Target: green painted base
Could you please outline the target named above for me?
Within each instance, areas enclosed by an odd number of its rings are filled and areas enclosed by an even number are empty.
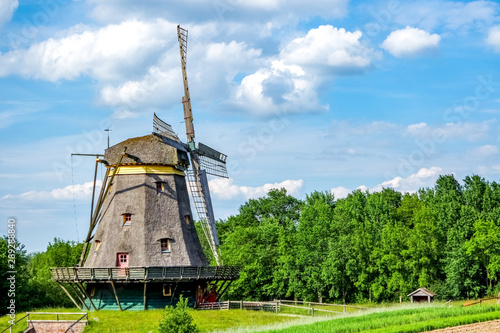
[[[188,306],[194,307],[196,303],[196,291],[198,287],[198,283],[177,283],[147,283],[146,290],[146,307],[144,303],[144,284],[138,283],[115,283],[115,288],[122,310],[132,310],[161,309],[170,305],[174,305],[179,301],[180,295],[188,299]],[[100,310],[120,310],[111,284],[109,283],[103,284],[101,283],[97,284],[89,283],[86,288],[96,308]],[[94,310],[88,299],[84,303],[92,310]]]

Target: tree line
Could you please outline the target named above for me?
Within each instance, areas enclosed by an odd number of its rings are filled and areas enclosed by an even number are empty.
[[[477,175],[465,177],[462,186],[452,174],[439,177],[434,187],[404,194],[389,188],[373,193],[355,190],[345,198],[337,199],[329,192],[312,192],[303,201],[287,194],[285,189],[271,190],[265,197],[249,200],[239,208],[238,214],[217,222],[223,264],[241,267],[240,279],[233,282],[225,297],[230,299],[261,300],[284,299],[348,303],[370,301],[376,302],[405,300],[407,294],[420,287],[426,287],[437,293],[437,298],[475,298],[500,291],[500,183],[486,181]],[[56,239],[47,246],[47,251],[29,254],[18,243],[16,257],[16,302],[18,311],[44,307],[74,306],[58,285],[50,279],[50,267],[71,267],[77,263],[84,244]],[[8,300],[7,255],[8,239],[0,237],[0,314],[5,314]],[[212,256],[201,230],[199,235],[208,257]]]
[[[236,299],[295,299],[311,301],[354,302],[371,301],[377,302],[405,300],[407,294],[420,287],[426,287],[437,293],[438,298],[474,298],[500,291],[500,184],[488,181],[476,175],[466,177],[461,185],[453,175],[442,175],[436,182],[434,188],[421,189],[416,193],[401,193],[389,188],[373,193],[355,190],[345,198],[336,200],[329,192],[314,192],[299,200],[287,194],[284,189],[270,191],[266,197],[250,200],[240,207],[239,213],[217,224],[224,264],[242,267],[240,279],[230,286],[228,297]]]

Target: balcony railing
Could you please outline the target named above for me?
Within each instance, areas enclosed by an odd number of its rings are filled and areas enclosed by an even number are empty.
[[[202,280],[238,280],[240,268],[231,266],[213,266],[197,267],[185,266],[183,267],[139,267],[119,268],[115,267],[109,268],[64,267],[55,268],[51,268],[52,279],[61,282],[86,281],[122,281],[126,282],[155,281],[179,281]]]

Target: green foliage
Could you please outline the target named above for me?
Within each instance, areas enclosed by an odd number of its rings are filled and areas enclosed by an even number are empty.
[[[24,245],[17,243],[16,248],[16,288],[15,293],[16,307],[16,311],[30,310],[42,307],[53,306],[71,307],[74,304],[69,300],[67,296],[55,282],[51,280],[49,267],[64,267],[76,265],[82,249],[82,244],[76,244],[75,242],[65,241],[56,238],[53,243],[49,243],[47,251],[28,255],[24,249]],[[11,271],[7,265],[7,252],[8,242],[6,237],[0,239],[0,291],[3,295],[7,295],[8,290],[7,277],[7,271]],[[7,297],[0,297],[0,314],[5,313],[6,305],[9,300]]]
[[[160,333],[197,333],[200,331],[194,323],[193,325],[193,319],[189,313],[187,303],[188,299],[181,295],[179,301],[175,307],[169,306],[166,307],[163,316],[162,320],[160,321],[159,330]]]
[[[55,237],[53,243],[49,243],[45,252],[35,253],[32,257],[27,266],[30,277],[29,283],[32,289],[37,291],[31,295],[31,308],[46,307],[48,306],[53,307],[57,306],[70,307],[74,305],[57,283],[51,280],[50,268],[57,267],[71,267],[77,264],[83,248],[83,244],[70,241],[64,241]]]
[[[301,205],[300,201],[286,194],[286,190],[271,190],[267,197],[250,200],[240,208],[240,215],[232,216],[224,223],[218,223],[218,229],[224,265],[233,265],[242,267],[240,274],[240,279],[234,282],[228,292],[229,297],[237,299],[272,299],[290,296],[293,282],[296,278],[294,240]]]
[[[30,302],[30,296],[31,290],[28,284],[29,276],[26,268],[29,257],[23,247],[25,246],[16,241],[15,248],[15,266],[13,270],[9,264],[9,248],[8,237],[6,236],[0,238],[0,292],[2,296],[0,298],[0,315],[7,313],[7,307],[11,299],[14,299],[16,303],[16,310],[24,310],[29,308]],[[15,276],[15,290],[10,288],[10,283],[8,279],[13,275]],[[10,271],[16,271],[15,274],[7,273]],[[9,296],[10,293],[12,297]]]
[[[266,197],[250,200],[240,207],[239,214],[218,223],[224,265],[242,266],[241,278],[233,283],[228,294],[228,298],[268,300],[278,298],[298,299],[312,301],[352,302],[366,300],[379,302],[405,300],[408,293],[420,287],[434,288],[439,294],[437,298],[477,298],[496,291],[500,285],[500,183],[490,183],[476,175],[465,178],[463,187],[452,174],[439,177],[434,188],[421,189],[417,193],[404,195],[390,188],[374,193],[354,191],[345,198],[335,200],[330,193],[313,192],[300,201],[286,194],[285,190],[272,190]]]

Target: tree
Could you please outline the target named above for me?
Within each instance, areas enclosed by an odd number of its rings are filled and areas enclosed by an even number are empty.
[[[200,331],[194,323],[193,325],[193,319],[189,313],[187,303],[188,299],[181,295],[179,301],[175,307],[167,306],[164,311],[163,316],[160,322],[159,329],[159,333],[197,333]]]
[[[474,224],[478,215],[474,208],[469,206],[462,206],[460,219],[454,225],[447,233],[447,252],[443,261],[445,265],[444,269],[446,276],[446,283],[448,287],[449,296],[454,297],[475,297],[482,293],[484,287],[481,282],[484,278],[484,270],[478,261],[474,260],[474,256],[467,252],[465,244],[472,236],[474,232]]]
[[[442,256],[442,252],[443,244],[442,239],[439,235],[439,231],[437,219],[437,213],[429,207],[424,206],[414,215],[413,229],[408,235],[408,244],[407,249],[404,254],[406,258],[406,265],[410,273],[408,281],[412,289],[424,286],[428,286],[439,280],[440,272],[440,260]]]
[[[293,240],[297,221],[299,217],[300,201],[286,194],[286,189],[271,190],[266,197],[250,200],[240,207],[240,214],[231,217],[224,223],[219,224],[220,230],[221,251],[226,265],[241,266],[240,278],[232,284],[228,292],[229,297],[251,299],[271,299],[291,294],[289,282],[293,277],[293,272],[284,271],[291,267],[292,262],[283,257],[285,253],[292,253],[294,244],[286,244],[286,240]]]
[[[49,243],[45,252],[34,253],[28,265],[28,270],[30,277],[29,284],[32,289],[38,291],[31,296],[30,301],[33,307],[46,307],[50,306],[59,307],[59,306],[70,307],[75,306],[60,287],[51,278],[50,268],[55,267],[71,267],[77,264],[83,247],[83,243],[78,243],[71,241],[65,241],[54,237],[53,243]]]
[[[475,231],[472,238],[464,244],[467,253],[473,255],[475,260],[479,261],[484,267],[487,273],[487,286],[490,291],[492,288],[492,283],[498,281],[498,275],[500,272],[500,227],[491,221],[478,220],[474,224],[474,229]]]
[[[327,192],[312,192],[306,199],[301,208],[296,240],[297,270],[301,277],[300,282],[300,287],[296,289],[296,295],[305,300],[321,300],[325,296],[326,288],[322,275],[322,265],[325,258],[327,257],[329,249],[329,240],[332,236],[332,221],[334,206],[334,199],[333,195]]]
[[[411,288],[409,281],[409,273],[407,268],[405,255],[408,251],[408,239],[409,229],[402,223],[398,221],[390,221],[383,227],[381,240],[379,248],[379,254],[377,262],[378,271],[380,278],[379,282],[389,294],[385,298],[391,299],[391,295],[398,294],[400,303],[402,301],[402,296],[409,292]]]
[[[2,296],[0,298],[0,315],[7,313],[7,307],[10,299],[14,299],[16,303],[16,310],[18,311],[25,310],[30,308],[30,289],[28,284],[29,276],[26,268],[29,257],[24,249],[24,245],[16,241],[15,246],[15,265],[13,270],[9,261],[9,245],[8,236],[0,237],[0,292]],[[12,276],[13,274],[15,278],[15,290],[10,290],[10,281],[6,279]],[[11,297],[7,295],[13,291],[16,294]],[[8,273],[12,271],[16,271],[16,274]]]

